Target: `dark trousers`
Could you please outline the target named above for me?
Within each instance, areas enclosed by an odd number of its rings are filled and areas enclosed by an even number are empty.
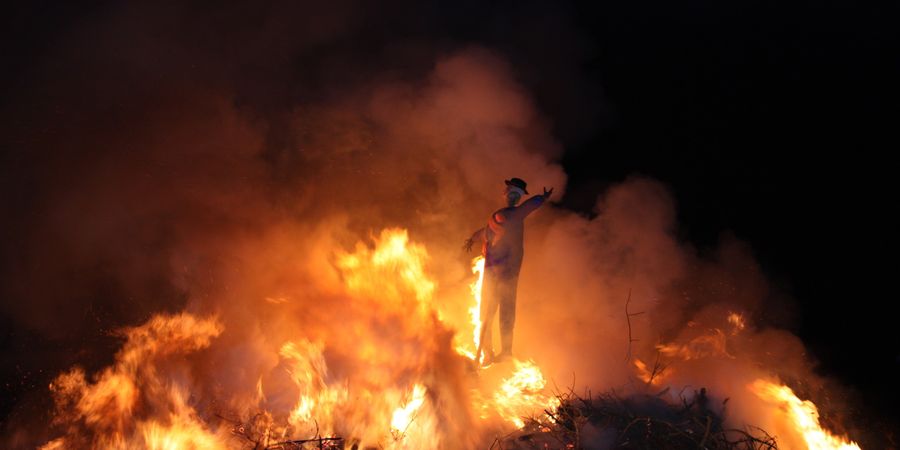
[[[516,298],[519,267],[511,267],[504,265],[495,265],[486,267],[482,290],[482,301],[480,314],[481,320],[480,342],[477,357],[493,355],[492,330],[494,317],[499,309],[499,322],[501,337],[501,352],[511,354],[513,342],[513,333],[515,321]]]

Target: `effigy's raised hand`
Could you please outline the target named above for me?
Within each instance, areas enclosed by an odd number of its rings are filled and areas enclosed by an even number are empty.
[[[548,191],[545,186],[543,189],[543,196],[545,200],[549,199],[552,194],[553,190],[552,186]]]
[[[467,252],[470,252],[473,245],[474,241],[472,238],[468,238],[464,243],[463,249]]]

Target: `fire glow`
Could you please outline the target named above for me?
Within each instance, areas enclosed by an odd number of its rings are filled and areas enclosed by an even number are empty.
[[[358,446],[377,446],[384,448],[463,448],[458,444],[442,439],[433,402],[442,393],[430,371],[436,370],[420,354],[410,354],[403,376],[411,381],[405,387],[387,374],[354,385],[335,375],[329,366],[327,342],[313,341],[301,337],[281,344],[277,352],[278,364],[272,371],[284,373],[296,395],[289,410],[267,409],[268,397],[278,396],[269,386],[273,373],[259,375],[257,385],[246,387],[253,392],[255,417],[263,419],[254,429],[243,425],[236,428],[213,422],[193,401],[191,392],[201,380],[189,380],[179,367],[168,368],[168,358],[177,355],[185,357],[209,347],[226,327],[215,318],[201,319],[186,313],[174,316],[156,316],[145,325],[125,331],[126,343],[117,356],[117,363],[89,380],[79,367],[59,376],[52,386],[58,407],[57,423],[69,423],[81,432],[51,440],[41,449],[74,448],[241,448],[248,440],[263,448],[298,437],[351,435]],[[349,297],[366,300],[377,299],[379,307],[406,313],[405,331],[416,335],[435,325],[437,315],[431,302],[436,285],[426,272],[427,250],[421,245],[409,242],[406,230],[385,230],[376,240],[374,250],[360,243],[354,252],[337,254],[336,264]],[[494,395],[471,395],[469,407],[520,426],[522,416],[553,406],[552,397],[542,394],[546,382],[536,364],[516,362],[516,368]],[[387,370],[398,361],[388,361],[376,342],[360,342],[353,356]],[[477,315],[480,290],[473,286],[471,323],[460,324],[462,329],[478,328]],[[480,284],[483,260],[474,265]]]
[[[473,259],[471,269],[473,274],[476,275],[476,280],[469,285],[469,289],[474,302],[468,309],[469,324],[471,327],[471,341],[464,338],[464,334],[457,335],[457,340],[463,341],[456,343],[455,348],[458,353],[480,364],[483,358],[476,359],[475,353],[480,343],[480,332],[482,324],[480,317],[480,313],[482,301],[482,290],[484,275],[484,268],[485,262],[484,257],[480,256]]]
[[[764,380],[755,380],[748,388],[762,399],[778,407],[778,414],[782,416],[780,422],[786,424],[796,432],[801,434],[804,442],[809,450],[859,450],[860,446],[844,437],[835,436],[823,428],[820,423],[818,409],[811,401],[799,399],[789,387]]]
[[[339,252],[334,260],[343,286],[344,301],[372,311],[386,336],[368,335],[351,327],[363,337],[351,348],[333,348],[326,334],[313,339],[300,331],[288,341],[278,343],[271,355],[275,363],[266,368],[232,401],[204,398],[204,393],[216,393],[215,382],[198,376],[190,364],[227,332],[227,326],[217,317],[200,318],[187,313],[154,317],[144,325],[124,330],[125,343],[112,366],[89,378],[80,367],[59,375],[51,386],[57,409],[55,422],[69,432],[45,444],[41,449],[85,448],[134,449],[304,448],[285,444],[311,438],[323,446],[332,439],[345,439],[348,446],[394,449],[461,449],[482,444],[459,439],[466,431],[507,430],[524,427],[526,418],[560,407],[560,400],[546,391],[547,381],[535,361],[513,360],[511,364],[496,364],[489,369],[500,376],[497,385],[474,382],[460,386],[444,380],[446,357],[461,371],[472,365],[481,323],[479,317],[484,260],[474,260],[469,315],[458,323],[444,323],[433,302],[439,286],[428,274],[428,253],[424,245],[411,242],[405,229],[382,231],[373,248],[359,243],[353,253]],[[784,415],[780,420],[793,433],[801,433],[810,450],[859,448],[820,429],[815,404],[797,399],[788,387],[758,381],[750,389]],[[711,332],[689,346],[660,346],[659,352],[689,361],[716,351],[725,355],[723,332]],[[453,330],[454,350],[449,342],[434,338],[444,329]],[[360,373],[341,373],[347,359],[354,362],[349,366],[366,368]],[[635,359],[638,376],[649,382],[648,368]],[[277,307],[291,303],[287,300],[269,303]]]

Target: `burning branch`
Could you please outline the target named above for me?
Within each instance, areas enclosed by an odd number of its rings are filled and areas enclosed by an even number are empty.
[[[649,379],[647,381],[647,385],[652,385],[654,380],[658,376],[662,374],[668,366],[667,364],[663,364],[660,358],[660,353],[661,352],[657,351],[656,356],[653,367],[650,373]]]
[[[242,438],[253,445],[252,450],[301,450],[313,448],[317,449],[344,449],[344,439],[340,437],[320,437],[318,422],[315,422],[316,430],[313,438],[301,439],[289,439],[272,443],[273,439],[272,434],[272,417],[266,413],[257,413],[246,423],[237,420],[229,419],[218,414],[216,416],[225,421],[233,424],[231,431],[232,435]],[[311,447],[307,444],[315,444]]]
[[[281,442],[265,447],[265,450],[297,450],[304,449],[306,444],[314,443],[318,445],[314,448],[323,449],[343,449],[344,445],[343,438],[337,437],[318,437],[316,438],[297,440],[292,440]]]

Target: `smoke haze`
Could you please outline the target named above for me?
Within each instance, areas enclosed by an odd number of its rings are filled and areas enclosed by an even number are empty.
[[[277,349],[286,340],[311,342],[332,372],[357,383],[389,376],[398,386],[407,385],[422,363],[435,370],[430,382],[441,386],[443,415],[459,418],[444,436],[464,436],[474,415],[449,392],[463,392],[464,369],[449,347],[454,330],[428,318],[407,327],[401,319],[411,306],[351,300],[337,288],[346,278],[338,257],[371,244],[385,228],[406,228],[410,240],[428,249],[426,272],[435,282],[434,307],[451,317],[463,317],[472,276],[461,243],[502,204],[503,179],[523,177],[532,194],[553,186],[555,199],[565,196],[566,175],[559,162],[564,150],[557,136],[572,125],[553,123],[538,110],[528,88],[528,72],[510,62],[522,56],[464,40],[451,41],[417,23],[418,16],[441,15],[438,7],[396,5],[387,13],[353,2],[329,2],[328,7],[288,2],[226,7],[131,5],[98,7],[62,32],[28,75],[27,89],[12,93],[2,108],[6,146],[3,165],[2,309],[11,347],[29,351],[3,357],[46,378],[76,364],[91,372],[108,365],[122,341],[118,329],[142,325],[155,313],[187,313],[213,318],[221,327],[186,365],[199,399],[232,395],[234,404],[253,404],[258,376],[281,364]],[[527,219],[526,255],[519,284],[516,354],[534,359],[557,385],[583,389],[643,389],[628,353],[652,365],[660,343],[692,350],[665,352],[670,386],[708,387],[715,400],[731,397],[732,420],[771,425],[744,387],[757,377],[775,376],[818,384],[799,339],[766,325],[790,310],[771,310],[773,294],[747,245],[726,235],[715,252],[702,254],[678,237],[677,206],[665,184],[635,175],[601,193],[591,218],[548,204]],[[8,433],[11,448],[33,447],[48,441],[29,405],[45,405],[50,393],[37,390],[10,408],[7,430],[21,426],[28,432]],[[270,408],[290,408],[297,395],[273,375],[263,379]],[[360,337],[388,350],[371,360],[358,356]],[[749,325],[739,332],[726,320],[730,313],[741,313]],[[549,31],[563,28],[565,13],[557,11],[544,26]],[[454,449],[475,444],[463,440],[443,443]],[[214,385],[195,381],[218,372]],[[584,115],[600,119],[602,104]]]

